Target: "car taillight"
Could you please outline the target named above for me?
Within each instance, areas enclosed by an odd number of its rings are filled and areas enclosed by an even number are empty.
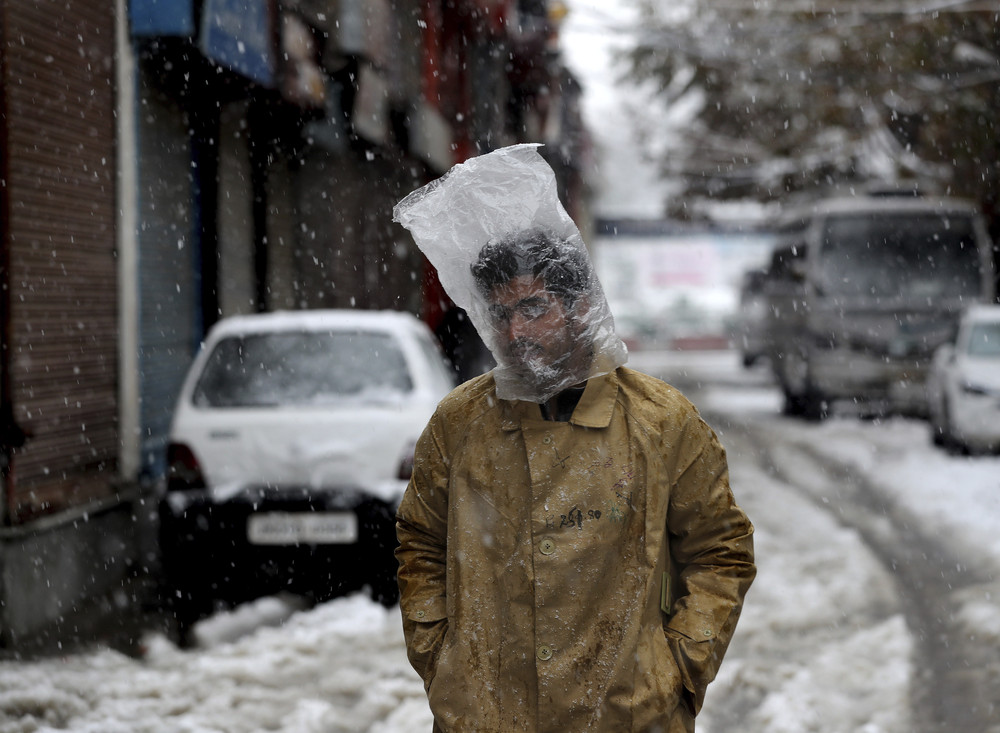
[[[184,444],[172,443],[168,445],[167,456],[167,468],[168,476],[167,491],[182,491],[186,490],[204,488],[205,483],[199,463],[190,448]]]
[[[407,448],[402,457],[398,469],[397,478],[403,480],[409,480],[412,475],[414,464],[414,455],[415,443],[410,442],[407,446]]]

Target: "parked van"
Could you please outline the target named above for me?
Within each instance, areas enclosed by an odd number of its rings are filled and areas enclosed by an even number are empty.
[[[926,413],[925,374],[934,351],[952,336],[961,310],[973,303],[993,301],[994,287],[991,241],[973,203],[945,198],[871,196],[822,200],[782,215],[766,281],[768,350],[773,372],[784,393],[785,412],[812,418],[824,418],[833,400],[848,399],[894,411],[916,414]]]

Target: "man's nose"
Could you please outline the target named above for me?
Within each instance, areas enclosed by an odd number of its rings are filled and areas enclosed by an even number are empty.
[[[506,327],[508,340],[513,341],[517,340],[524,335],[528,319],[524,316],[520,314],[515,310],[511,315]]]

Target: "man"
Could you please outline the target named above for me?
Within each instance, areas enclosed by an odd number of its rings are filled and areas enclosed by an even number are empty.
[[[725,454],[716,437],[687,400],[665,383],[616,364],[595,370],[607,354],[603,298],[582,247],[548,229],[533,227],[491,240],[470,269],[486,315],[479,330],[497,358],[498,368],[461,385],[442,402],[416,445],[414,473],[397,515],[400,600],[409,659],[424,680],[437,731],[663,731],[689,731],[734,631],[746,592],[754,576],[751,525],[730,494]]]

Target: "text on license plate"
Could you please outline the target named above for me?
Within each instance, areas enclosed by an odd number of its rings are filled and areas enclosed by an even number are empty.
[[[248,541],[252,544],[259,545],[330,544],[348,544],[356,542],[358,538],[357,516],[351,512],[305,513],[271,512],[251,515],[247,524]]]

